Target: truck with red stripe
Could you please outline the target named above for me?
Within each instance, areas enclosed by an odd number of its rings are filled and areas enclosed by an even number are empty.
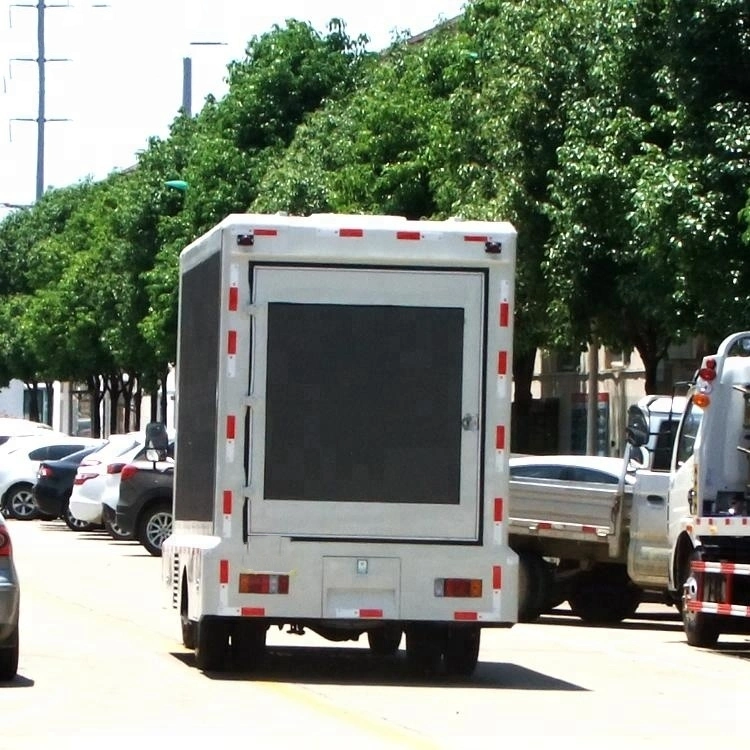
[[[472,674],[478,660],[481,628],[510,627],[517,619],[518,558],[508,545],[507,515],[516,230],[507,222],[411,221],[397,217],[349,215],[232,215],[187,247],[180,256],[175,469],[173,532],[161,549],[168,604],[180,614],[184,646],[195,649],[197,667],[206,670],[255,666],[264,657],[268,628],[283,627],[301,635],[307,629],[333,641],[367,639],[371,652],[394,655],[404,638],[407,662],[422,673]]]
[[[688,403],[678,431],[670,477],[670,503],[676,506],[682,504],[687,508],[681,531],[672,550],[672,569],[682,571],[683,587],[682,617],[688,644],[701,647],[714,647],[722,633],[750,633],[750,330],[730,334],[720,345],[716,353],[704,357],[688,395]]]

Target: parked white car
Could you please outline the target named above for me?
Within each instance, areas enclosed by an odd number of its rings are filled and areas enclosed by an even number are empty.
[[[0,446],[13,437],[22,436],[35,435],[41,432],[51,432],[52,428],[46,424],[21,418],[0,417]]]
[[[119,495],[120,475],[122,468],[134,458],[145,445],[145,432],[132,432],[112,435],[104,447],[84,458],[77,470],[69,503],[69,508],[72,518],[71,528],[87,530],[103,524],[108,532],[116,539],[127,539],[131,536],[122,534],[112,518],[104,519],[103,510],[103,503],[116,507]]]
[[[37,517],[39,513],[34,499],[32,490],[37,478],[37,472],[41,461],[59,459],[71,454],[85,447],[102,443],[103,441],[89,438],[73,437],[51,431],[40,431],[37,435],[12,437],[0,446],[0,502],[5,515],[20,520],[29,520]]]

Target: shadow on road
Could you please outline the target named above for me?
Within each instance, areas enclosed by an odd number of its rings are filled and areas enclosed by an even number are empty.
[[[0,690],[12,688],[26,688],[33,687],[35,684],[34,680],[24,677],[18,673],[13,679],[7,682],[0,682]]]
[[[682,632],[683,628],[679,613],[675,610],[671,611],[654,613],[637,613],[631,618],[619,623],[600,625],[583,622],[569,610],[555,610],[542,616],[537,620],[537,624],[559,625],[584,628],[606,628],[618,630],[642,630],[668,632]]]
[[[475,672],[470,678],[458,679],[439,675],[420,677],[409,670],[403,649],[391,658],[373,656],[367,649],[349,648],[296,646],[292,647],[268,646],[268,658],[261,667],[251,673],[236,667],[227,661],[227,672],[207,672],[206,676],[216,680],[246,680],[288,683],[354,685],[431,687],[442,688],[454,686],[464,688],[545,691],[586,691],[582,687],[514,664],[479,661]],[[193,653],[173,652],[173,656],[195,670],[195,661]]]

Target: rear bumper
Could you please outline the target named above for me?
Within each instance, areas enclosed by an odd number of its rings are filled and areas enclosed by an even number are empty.
[[[102,502],[91,500],[84,498],[79,498],[71,497],[69,505],[70,511],[73,517],[85,522],[98,524],[102,522]]]
[[[49,492],[39,492],[35,485],[33,492],[34,499],[37,506],[42,513],[56,516],[60,516],[67,501],[67,496],[61,495],[57,493]]]

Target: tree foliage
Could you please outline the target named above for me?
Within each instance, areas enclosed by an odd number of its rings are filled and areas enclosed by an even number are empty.
[[[249,40],[244,58],[228,66],[228,93],[220,101],[210,97],[196,117],[176,116],[167,138],[152,138],[131,170],[47,193],[33,208],[10,215],[0,226],[0,381],[18,376],[30,383],[60,379],[89,383],[92,391],[130,394],[134,386],[155,391],[175,358],[179,252],[229,213],[255,211],[387,213],[411,217],[508,219],[519,228],[515,375],[517,399],[530,399],[531,366],[537,347],[582,347],[594,339],[622,349],[637,348],[647,365],[647,388],[654,388],[656,367],[671,343],[698,334],[717,340],[732,328],[746,327],[750,290],[745,252],[750,236],[750,102],[750,14],[746,0],[579,0],[559,4],[540,0],[472,0],[460,20],[414,43],[400,37],[379,56],[366,51],[366,38],[350,39],[342,21],[333,19],[325,35],[296,20]],[[189,184],[182,193],[165,185],[176,178]]]

